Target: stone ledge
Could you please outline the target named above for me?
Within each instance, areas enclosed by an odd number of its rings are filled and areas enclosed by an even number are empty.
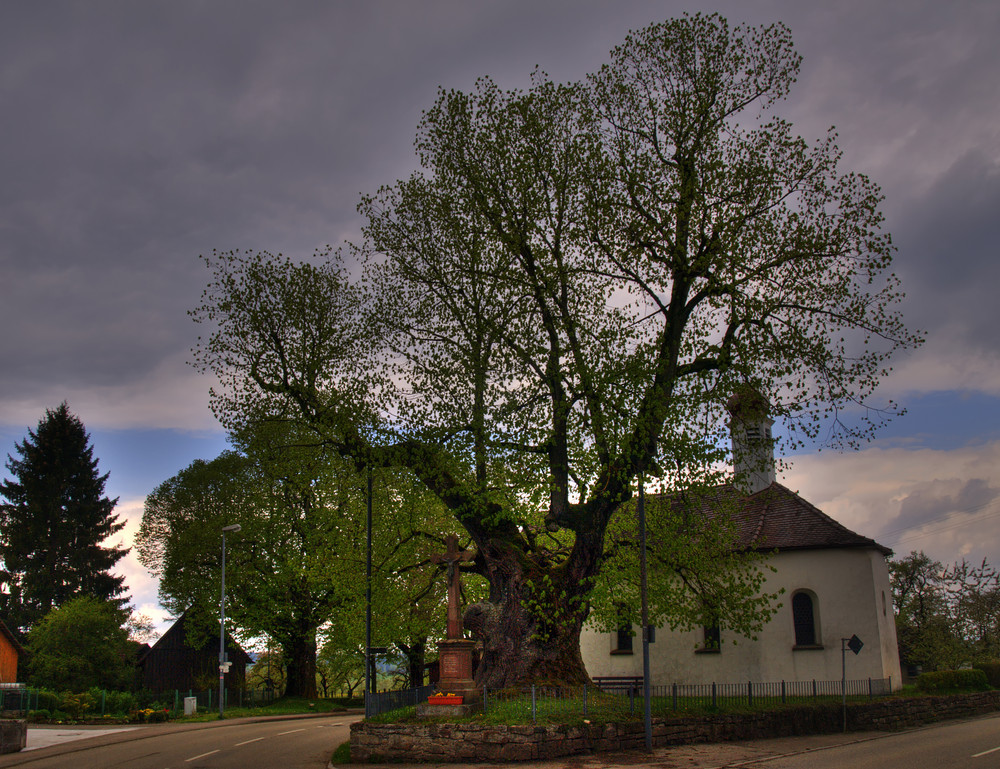
[[[22,750],[26,745],[27,723],[23,720],[2,720],[0,723],[0,754],[12,753]]]
[[[569,725],[488,725],[472,723],[413,723],[379,724],[360,722],[351,725],[351,754],[353,762],[503,762],[539,760],[599,752],[628,750],[644,745],[643,723],[633,721],[620,723]],[[656,747],[703,742],[717,742],[838,732],[843,728],[841,705],[827,704],[760,713],[653,719],[653,742]],[[1000,690],[968,694],[904,699],[896,698],[848,705],[848,730],[895,730],[948,719],[1000,711]]]

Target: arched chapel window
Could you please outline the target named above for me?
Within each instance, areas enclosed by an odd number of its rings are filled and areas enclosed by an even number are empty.
[[[800,647],[815,646],[819,645],[815,619],[815,609],[813,596],[806,592],[798,592],[792,596],[792,608],[795,638],[795,645]]]

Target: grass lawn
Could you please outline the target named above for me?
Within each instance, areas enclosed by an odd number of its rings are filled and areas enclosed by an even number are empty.
[[[225,710],[225,719],[262,716],[291,715],[309,713],[334,713],[346,710],[348,706],[363,706],[349,700],[288,698],[277,699],[271,705],[249,708],[230,707]],[[181,716],[173,720],[180,722],[202,722],[218,720],[220,715],[215,711],[187,717]]]

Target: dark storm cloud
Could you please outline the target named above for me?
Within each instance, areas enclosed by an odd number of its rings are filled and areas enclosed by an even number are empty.
[[[8,331],[0,338],[0,423],[13,403],[27,404],[50,390],[58,401],[75,390],[169,378],[164,361],[181,366],[195,333],[184,312],[195,304],[206,277],[196,255],[218,248],[260,248],[306,257],[315,247],[358,237],[357,196],[409,173],[415,165],[412,143],[420,112],[432,103],[438,87],[470,89],[478,76],[488,74],[504,87],[524,86],[536,64],[557,79],[576,79],[597,68],[626,31],[685,11],[677,1],[437,2],[191,2],[9,3],[0,5],[0,104],[4,117],[0,162],[0,325]],[[985,258],[996,175],[973,162],[939,164],[935,154],[996,157],[995,146],[979,147],[995,105],[996,60],[992,50],[997,13],[989,3],[796,3],[792,2],[719,3],[733,23],[787,21],[805,58],[801,81],[783,108],[811,138],[837,122],[849,163],[873,172],[886,185],[892,229],[907,250],[909,278],[918,290],[934,284],[932,252],[968,234],[967,268]],[[965,215],[963,232],[928,225],[934,210],[950,201]],[[987,325],[982,311],[962,306],[949,317],[979,339]],[[968,289],[956,284],[955,297],[969,298]],[[157,425],[155,403],[145,418]],[[945,127],[955,143],[941,145]]]
[[[983,478],[963,479],[939,479],[922,484],[903,498],[900,503],[898,516],[886,523],[885,531],[900,535],[904,532],[918,530],[924,526],[952,526],[961,524],[964,519],[981,513],[993,502],[1000,497],[1000,488],[996,488]]]
[[[927,329],[949,329],[953,336],[983,354],[1000,355],[1000,338],[997,333],[998,315],[996,293],[1000,278],[1000,166],[981,150],[973,150],[961,157],[927,192],[916,199],[906,212],[897,240],[900,252],[899,267],[910,295],[909,310],[915,324]]]

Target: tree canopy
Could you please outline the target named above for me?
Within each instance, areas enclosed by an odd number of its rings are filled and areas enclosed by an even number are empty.
[[[920,551],[889,562],[900,657],[903,664],[919,666],[925,670],[956,669],[963,665],[993,662],[1000,658],[1000,573],[984,559],[978,566],[963,560],[947,568]]]
[[[233,437],[243,454],[229,450],[210,462],[198,461],[161,484],[148,496],[137,542],[140,561],[160,580],[161,603],[175,615],[188,611],[194,645],[217,630],[222,526],[239,522],[242,531],[227,538],[227,615],[243,637],[267,636],[280,646],[287,671],[286,692],[296,696],[316,696],[316,670],[320,628],[331,623],[338,627],[338,637],[362,639],[365,589],[365,479],[337,455],[306,444],[292,427],[273,423]],[[438,573],[424,552],[440,539],[424,530],[430,521],[442,522],[433,499],[399,472],[379,471],[373,501],[379,524],[374,544],[374,599],[380,643],[419,644],[428,634],[439,597],[428,589]]]
[[[114,601],[102,600],[86,594],[67,601],[44,616],[28,634],[27,648],[30,652],[28,668],[31,684],[59,691],[85,691],[90,688],[127,689],[133,685],[135,652],[139,645],[130,642],[128,629],[129,613]]]
[[[77,596],[88,595],[100,600],[114,599],[123,604],[124,578],[110,572],[128,550],[119,546],[105,547],[105,541],[125,526],[113,512],[116,502],[103,495],[108,474],[100,475],[89,437],[82,423],[64,403],[54,410],[48,410],[34,431],[29,429],[27,438],[14,447],[19,458],[8,455],[7,468],[12,477],[0,483],[0,559],[4,564],[0,576],[0,609],[9,625],[24,633],[52,609]]]
[[[420,121],[415,142],[421,170],[362,199],[364,280],[354,281],[335,253],[301,265],[259,254],[215,255],[213,280],[194,316],[216,326],[196,350],[196,363],[223,380],[212,404],[227,425],[253,416],[296,420],[354,465],[409,468],[452,513],[477,547],[476,569],[489,581],[489,596],[466,611],[466,626],[484,640],[478,684],[503,687],[528,679],[585,680],[577,639],[609,549],[608,531],[642,475],[654,474],[666,494],[718,483],[728,397],[748,385],[764,396],[795,442],[828,429],[830,440],[852,446],[877,426],[882,411],[851,411],[870,400],[893,352],[920,342],[901,322],[891,240],[881,229],[881,190],[864,175],[841,172],[834,131],[812,143],[795,135],[790,124],[770,113],[794,83],[800,60],[785,26],[731,28],[722,17],[697,15],[654,24],[629,35],[600,70],[578,82],[558,85],[537,71],[528,90],[504,91],[486,77],[470,92],[443,90]],[[752,618],[717,615],[711,554],[694,539],[668,569],[702,619],[752,633]],[[740,583],[748,595],[757,579]]]

